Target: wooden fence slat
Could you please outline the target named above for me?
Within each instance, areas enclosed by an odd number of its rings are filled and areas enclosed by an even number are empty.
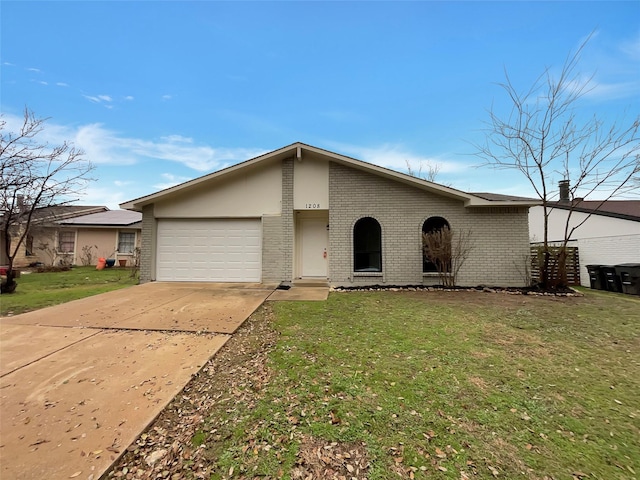
[[[567,279],[568,285],[580,285],[580,275],[579,252],[578,247],[566,247],[567,255],[566,263]],[[532,277],[536,282],[540,281],[540,271],[538,259],[538,254],[542,246],[531,246],[531,273]],[[550,251],[552,254],[551,262],[554,263],[554,254],[556,254],[560,251],[561,247],[549,247]],[[555,267],[551,271],[556,272]]]

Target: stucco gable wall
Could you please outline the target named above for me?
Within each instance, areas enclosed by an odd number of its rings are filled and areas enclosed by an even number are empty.
[[[280,213],[282,194],[282,183],[281,162],[274,162],[255,166],[231,173],[223,177],[211,179],[196,187],[191,188],[155,203],[154,208],[154,214],[156,218],[224,218],[259,217],[265,214],[275,215]]]
[[[463,285],[494,284],[507,286],[524,284],[523,276],[516,271],[516,263],[524,261],[528,251],[528,234],[527,209],[465,209],[463,202],[427,192],[362,171],[331,163],[330,171],[330,282],[335,285],[382,284],[423,284],[421,241],[421,230],[423,222],[432,215],[446,218],[453,230],[471,230],[474,247],[468,260],[460,272],[458,284]],[[378,220],[382,228],[383,256],[383,276],[354,276],[352,271],[353,263],[352,232],[354,223],[363,216],[370,216]]]

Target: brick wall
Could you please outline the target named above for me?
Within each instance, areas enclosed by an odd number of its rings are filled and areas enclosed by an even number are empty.
[[[153,205],[148,205],[143,208],[141,241],[142,247],[140,255],[140,283],[146,283],[155,280],[155,263],[156,247],[157,225],[157,221],[154,216]]]
[[[262,217],[262,281],[266,283],[274,282],[278,283],[284,280],[290,280],[283,275],[283,262],[284,252],[283,227],[282,216],[271,215]]]
[[[281,280],[290,281],[293,277],[294,234],[294,218],[293,214],[294,200],[293,184],[294,180],[294,168],[293,159],[288,159],[283,161],[282,166],[282,203],[281,207],[282,225],[282,253]]]
[[[485,284],[507,286],[520,286],[526,283],[518,265],[527,261],[529,248],[528,231],[528,210],[524,208],[510,208],[468,209],[460,201],[420,190],[410,186],[359,170],[332,163],[330,167],[330,280],[333,285],[410,284],[435,283],[432,277],[423,277],[422,266],[421,232],[424,221],[431,216],[441,216],[448,221],[453,231],[471,230],[473,250],[459,273],[458,285],[474,285]],[[353,226],[358,219],[367,216],[373,217],[380,223],[382,230],[382,274],[354,275],[353,270],[353,247],[352,238]]]

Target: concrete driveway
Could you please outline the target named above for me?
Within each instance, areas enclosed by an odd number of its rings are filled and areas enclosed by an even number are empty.
[[[16,479],[98,479],[215,353],[221,348],[240,325],[274,291],[275,285],[246,284],[159,283],[155,282],[108,293],[21,315],[0,318],[0,477]]]

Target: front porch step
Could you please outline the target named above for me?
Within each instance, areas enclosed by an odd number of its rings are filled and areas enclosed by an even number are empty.
[[[299,287],[329,287],[329,282],[325,279],[313,279],[303,278],[301,279],[296,279],[292,281],[292,286]]]

